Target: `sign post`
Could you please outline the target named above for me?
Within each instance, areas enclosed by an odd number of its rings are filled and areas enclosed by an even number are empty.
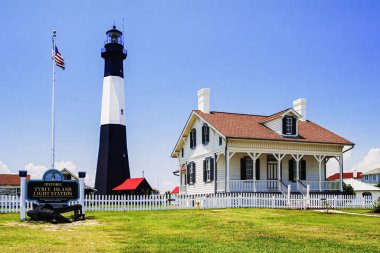
[[[26,183],[27,171],[23,170],[21,170],[19,171],[20,183],[20,219],[21,221],[25,221],[25,187]]]
[[[86,175],[86,172],[79,172],[78,174],[79,178],[80,190],[80,196],[79,203],[81,204],[82,208],[82,213],[85,214],[85,205],[84,201],[85,195],[85,188],[84,179]]]

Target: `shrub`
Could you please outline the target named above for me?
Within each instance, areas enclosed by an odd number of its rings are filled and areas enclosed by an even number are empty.
[[[374,209],[373,207],[373,212],[376,213],[380,213],[380,197],[375,204]]]
[[[380,188],[380,183],[376,184],[378,185],[374,185],[379,188]]]
[[[343,183],[343,191],[345,195],[354,195],[354,191],[353,187],[349,184],[347,184]]]

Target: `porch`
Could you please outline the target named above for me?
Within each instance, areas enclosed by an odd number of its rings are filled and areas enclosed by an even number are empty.
[[[342,154],[290,153],[239,152],[230,151],[226,160],[225,153],[218,154],[216,164],[216,173],[215,192],[219,193],[226,192],[233,192],[237,193],[246,192],[274,192],[287,194],[288,192],[306,194],[308,186],[310,192],[335,192],[343,191],[342,178],[343,165],[342,162]],[[326,180],[326,165],[329,159],[335,159],[339,162],[340,181],[330,181]]]

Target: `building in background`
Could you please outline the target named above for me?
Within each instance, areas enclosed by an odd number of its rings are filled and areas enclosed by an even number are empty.
[[[64,178],[64,180],[72,180],[79,181],[79,178],[75,174],[68,170],[68,169],[65,168],[61,170],[61,172]],[[85,195],[91,195],[95,193],[96,191],[96,189],[85,184]]]
[[[153,189],[152,188],[145,178],[141,177],[143,178],[130,178],[126,180],[120,185],[114,188],[113,190],[113,194],[128,195],[149,195],[153,193]]]
[[[362,181],[369,184],[376,185],[380,184],[380,168],[375,168],[377,169],[374,169],[364,173],[363,176]]]
[[[19,174],[0,174],[0,195],[8,195],[19,196],[20,194],[20,179]],[[30,179],[30,175],[27,175],[26,180],[28,180]]]
[[[380,198],[380,188],[376,187],[372,185],[353,178],[348,178],[350,179],[344,179],[344,183],[347,185],[351,185],[353,189],[355,194],[358,196],[372,196],[374,200]]]
[[[344,172],[343,175],[343,179],[348,179],[352,178],[356,179],[361,180],[362,178],[363,173],[361,172],[354,171],[352,172]],[[340,180],[340,173],[336,173],[331,175],[326,179],[332,181]]]

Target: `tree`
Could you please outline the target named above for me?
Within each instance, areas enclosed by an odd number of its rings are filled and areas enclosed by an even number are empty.
[[[343,183],[343,193],[346,195],[354,195],[354,191],[353,187],[349,184],[347,184]]]

